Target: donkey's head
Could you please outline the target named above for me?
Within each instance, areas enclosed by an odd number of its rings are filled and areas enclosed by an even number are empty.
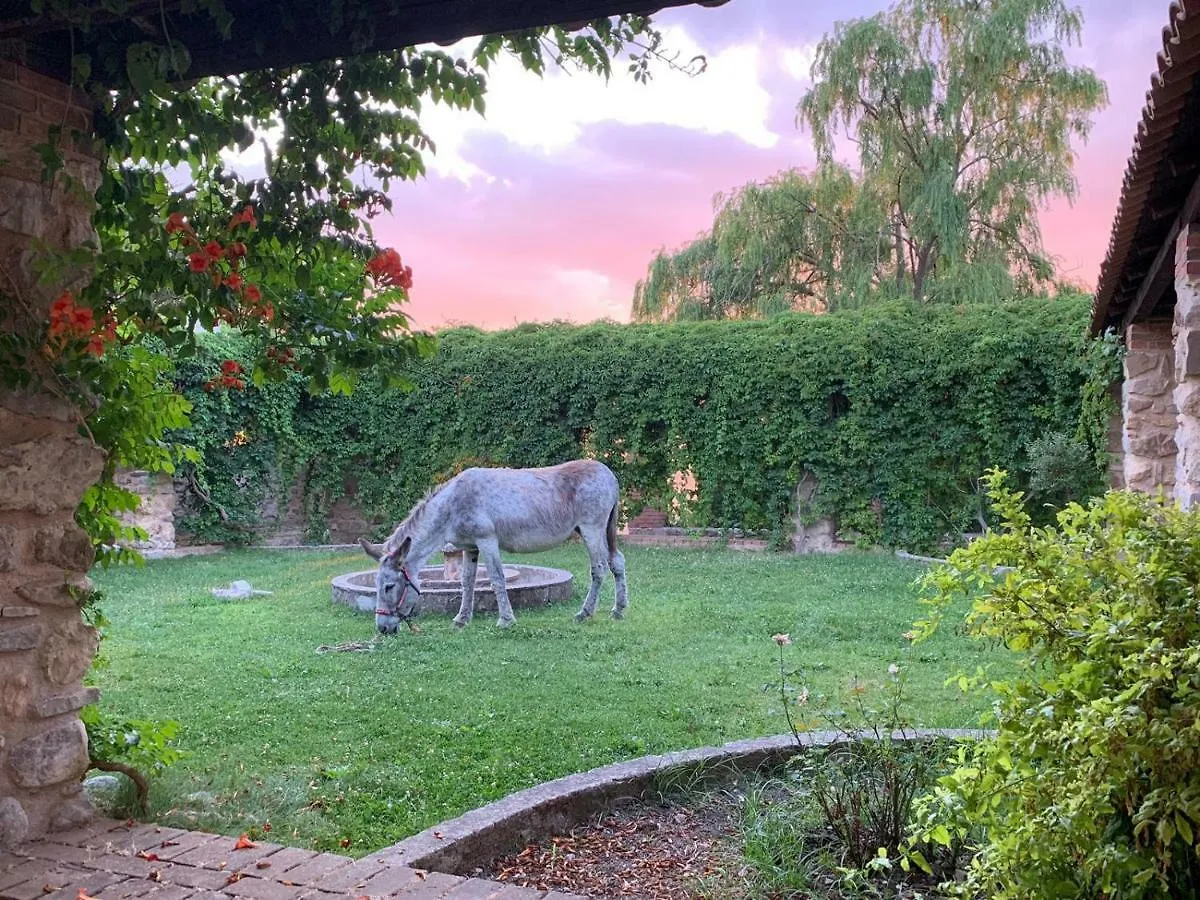
[[[401,621],[408,622],[416,613],[420,588],[406,564],[411,542],[411,538],[405,538],[398,548],[390,552],[386,551],[386,545],[370,543],[361,538],[360,543],[368,555],[380,562],[376,577],[376,625],[381,634],[395,634]]]

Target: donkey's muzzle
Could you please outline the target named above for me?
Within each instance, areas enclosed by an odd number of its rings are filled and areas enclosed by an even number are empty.
[[[385,635],[393,635],[397,633],[400,622],[400,618],[393,615],[376,614],[376,622],[378,633]]]

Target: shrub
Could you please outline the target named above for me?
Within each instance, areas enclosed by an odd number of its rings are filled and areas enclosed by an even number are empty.
[[[1030,499],[1035,505],[1031,512],[1035,520],[1048,508],[1057,510],[1070,502],[1083,502],[1103,491],[1104,486],[1101,474],[1092,463],[1093,457],[1090,448],[1081,440],[1066,432],[1056,431],[1035,439],[1028,446]]]
[[[838,704],[811,692],[808,685],[794,686],[791,679],[805,680],[804,668],[788,670],[785,648],[793,644],[788,633],[772,636],[778,648],[778,680],[764,685],[764,692],[777,693],[797,745],[804,746],[799,732],[826,727],[838,736],[829,746],[807,748],[787,762],[785,773],[747,794],[741,830],[746,882],[764,895],[804,888],[813,897],[860,895],[904,882],[911,886],[934,882],[936,875],[956,870],[961,841],[929,849],[919,857],[926,874],[892,865],[913,823],[914,802],[946,769],[947,739],[915,739],[905,707],[906,666],[890,664],[885,682],[875,690],[855,676]],[[795,705],[798,719],[788,709]]]
[[[1200,512],[1181,511],[1162,499],[1119,491],[1060,511],[1052,528],[1033,526],[1020,494],[1006,487],[1004,472],[992,471],[987,478],[989,494],[1004,523],[1000,530],[956,552],[924,579],[935,613],[920,629],[926,635],[937,625],[950,602],[966,593],[972,600],[965,627],[979,638],[1000,641],[1024,656],[1019,677],[992,682],[982,672],[960,683],[993,696],[995,737],[958,750],[957,767],[921,800],[920,838],[944,844],[956,839],[971,840],[975,854],[958,894],[1002,898],[1122,897],[1194,897],[1200,894],[1200,607]]]

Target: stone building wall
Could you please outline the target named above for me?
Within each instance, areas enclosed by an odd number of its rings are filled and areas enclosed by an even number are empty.
[[[19,392],[0,391],[0,846],[13,845],[35,834],[80,824],[92,814],[79,786],[89,758],[85,731],[76,711],[97,696],[81,684],[97,646],[96,633],[84,624],[77,599],[91,588],[85,576],[94,559],[89,537],[74,523],[74,511],[84,491],[98,478],[103,464],[102,452],[79,434],[76,410],[49,389],[35,387]],[[48,185],[33,146],[48,141],[51,125],[91,132],[83,101],[63,85],[7,60],[0,60],[0,276],[0,330],[25,332],[46,318],[50,304],[59,291],[82,283],[87,273],[73,272],[73,280],[40,285],[35,276],[37,247],[76,248],[93,235],[90,224],[91,200],[99,181],[99,164],[88,148],[69,139],[64,174]]]
[[[1151,320],[1131,324],[1127,329],[1122,402],[1124,427],[1123,440],[1123,481],[1128,489],[1154,493],[1160,486],[1170,493],[1174,486],[1176,462],[1176,411],[1173,392],[1175,364],[1171,322],[1167,320]]]
[[[1177,415],[1173,440],[1178,449],[1173,480],[1175,498],[1185,509],[1200,500],[1200,225],[1182,229],[1176,245],[1175,285],[1177,298],[1173,323],[1174,377],[1175,383],[1173,399]]]

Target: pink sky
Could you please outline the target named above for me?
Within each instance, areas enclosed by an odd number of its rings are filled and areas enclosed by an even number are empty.
[[[647,86],[636,85],[622,73],[606,86],[599,78],[555,72],[540,79],[504,65],[492,76],[486,118],[431,107],[423,118],[438,147],[425,179],[394,188],[395,215],[374,223],[380,242],[396,247],[416,274],[409,311],[416,327],[433,329],[456,323],[503,329],[524,321],[628,319],[633,289],[658,247],[678,248],[710,225],[714,194],[813,160],[810,138],[794,125],[794,106],[807,86],[812,48],[837,19],[873,14],[886,6],[879,0],[732,0],[718,9],[691,7],[665,11],[655,18],[673,48],[709,56],[709,70],[695,79],[663,71]],[[1167,0],[1144,3],[1131,15],[1128,0],[1083,0],[1084,42],[1070,53],[1075,62],[1093,67],[1108,84],[1110,106],[1096,116],[1090,142],[1077,148],[1079,194],[1073,206],[1061,200],[1042,213],[1045,240],[1063,275],[1092,286],[1106,247],[1121,180],[1167,16]]]

